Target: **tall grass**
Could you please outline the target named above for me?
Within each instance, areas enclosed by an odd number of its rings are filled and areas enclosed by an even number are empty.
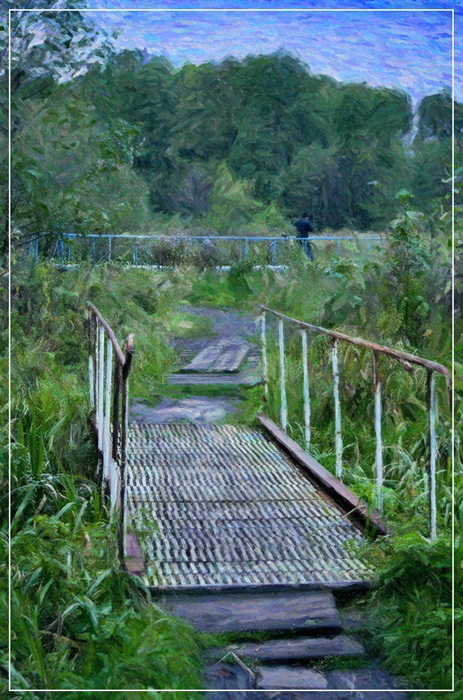
[[[132,383],[147,390],[145,376],[152,381],[167,372],[173,357],[161,334],[175,297],[162,289],[165,279],[152,273],[135,273],[109,266],[59,274],[54,267],[36,265],[17,270],[13,306],[13,363],[11,525],[12,686],[17,689],[89,689],[83,697],[95,697],[91,689],[114,689],[113,697],[126,697],[125,687],[139,689],[138,698],[162,697],[155,689],[180,689],[170,695],[178,699],[190,697],[181,688],[201,688],[201,674],[198,641],[190,628],[152,604],[141,580],[121,572],[117,559],[114,528],[95,480],[96,452],[88,421],[85,335],[83,331],[83,302],[90,298],[114,326],[119,338],[130,331],[138,334],[138,366]],[[7,519],[2,517],[0,614],[3,632],[1,653],[0,694],[7,694]],[[2,482],[7,483],[7,447],[1,452]],[[31,693],[30,697],[43,697],[43,693]]]

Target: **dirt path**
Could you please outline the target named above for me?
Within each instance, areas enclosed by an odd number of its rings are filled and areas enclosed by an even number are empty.
[[[139,423],[148,423],[152,424],[178,422],[203,423],[213,423],[224,422],[228,416],[236,414],[239,409],[240,403],[238,399],[227,396],[206,396],[201,394],[201,384],[197,384],[197,394],[182,398],[173,398],[161,397],[158,404],[153,407],[135,399],[131,407],[131,421]],[[188,362],[212,341],[224,338],[239,337],[245,340],[253,340],[256,334],[255,318],[250,314],[208,307],[198,307],[180,306],[179,311],[183,313],[209,320],[212,327],[212,333],[200,338],[193,338],[175,337],[171,339],[171,344],[178,354],[180,365]]]

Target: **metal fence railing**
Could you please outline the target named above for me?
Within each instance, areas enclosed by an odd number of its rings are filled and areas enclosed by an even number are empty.
[[[240,261],[252,260],[255,265],[274,266],[290,264],[293,255],[300,255],[300,242],[295,237],[238,235],[234,236],[195,236],[177,235],[163,236],[120,234],[84,234],[65,233],[57,240],[53,241],[45,234],[37,235],[29,244],[29,254],[35,258],[43,257],[50,258],[69,265],[88,260],[95,262],[118,261],[138,267],[167,267],[185,264],[191,264],[206,267],[222,267],[226,269]],[[359,235],[314,235],[308,239],[315,248],[315,256],[330,255],[371,249],[374,245],[381,245],[383,238],[378,234],[361,234]]]
[[[288,425],[288,412],[285,343],[285,324],[300,332],[300,346],[302,369],[303,432],[306,450],[310,450],[312,439],[310,368],[308,362],[308,342],[309,334],[323,335],[329,339],[331,346],[331,373],[334,410],[334,428],[335,472],[339,479],[343,474],[343,443],[341,399],[340,387],[341,377],[339,351],[339,343],[345,343],[364,348],[371,352],[373,361],[372,384],[374,403],[375,466],[375,474],[378,511],[383,512],[383,485],[384,481],[382,424],[383,420],[383,383],[380,368],[380,357],[385,356],[397,361],[401,367],[409,371],[415,366],[423,368],[427,374],[427,413],[429,458],[428,473],[429,515],[429,527],[431,539],[435,539],[437,535],[437,505],[436,486],[437,464],[437,445],[436,426],[438,411],[436,388],[436,375],[443,375],[447,383],[447,389],[451,390],[451,374],[445,366],[417,356],[358,338],[351,337],[343,333],[323,328],[292,318],[260,304],[261,311],[260,327],[265,398],[268,404],[271,391],[278,391],[279,418],[282,430],[286,433]],[[277,341],[278,351],[277,388],[271,389],[269,378],[268,317],[275,319],[277,324]]]
[[[124,539],[126,514],[125,509],[126,458],[128,425],[128,378],[134,349],[133,336],[129,334],[123,352],[113,331],[98,309],[91,303],[86,304],[89,353],[89,385],[90,403],[92,410],[92,421],[96,432],[99,455],[99,476],[104,494],[109,496],[110,512],[117,517],[117,536],[120,561],[124,563],[125,556]]]

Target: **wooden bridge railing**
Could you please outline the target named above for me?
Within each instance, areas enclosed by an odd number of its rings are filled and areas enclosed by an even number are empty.
[[[126,341],[124,351],[120,347],[114,332],[97,308],[89,302],[86,304],[89,354],[89,389],[92,418],[97,437],[100,458],[98,476],[101,481],[103,492],[109,495],[110,513],[117,516],[119,561],[124,562],[125,500],[126,459],[128,424],[128,379],[134,348],[133,336],[129,335]]]
[[[311,444],[311,416],[310,383],[308,359],[308,332],[328,336],[331,340],[331,358],[335,429],[334,434],[336,465],[336,477],[341,478],[343,471],[343,448],[339,358],[338,347],[340,342],[356,345],[370,350],[373,357],[373,370],[372,383],[374,398],[374,426],[376,446],[375,453],[375,473],[378,510],[383,513],[383,483],[384,479],[383,462],[382,417],[382,379],[379,366],[379,355],[385,355],[397,361],[405,369],[410,371],[412,365],[422,367],[427,373],[427,400],[429,452],[429,467],[428,474],[430,513],[429,518],[431,540],[437,537],[437,498],[436,494],[437,450],[436,424],[438,411],[435,378],[437,373],[445,377],[450,392],[451,386],[451,374],[445,366],[405,352],[397,350],[358,338],[351,337],[343,333],[323,328],[292,318],[263,305],[259,305],[262,311],[261,322],[261,341],[265,397],[268,402],[270,392],[267,341],[267,316],[273,316],[278,322],[278,338],[280,426],[286,432],[288,420],[284,327],[285,323],[299,329],[301,340],[302,382],[305,446],[309,452]]]

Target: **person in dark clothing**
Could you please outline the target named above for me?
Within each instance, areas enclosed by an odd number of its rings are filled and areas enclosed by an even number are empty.
[[[313,232],[313,227],[309,219],[308,212],[303,212],[302,217],[293,222],[293,224],[297,231],[297,235],[298,241],[303,248],[310,260],[314,260],[312,248],[310,241],[308,239],[308,234]]]

